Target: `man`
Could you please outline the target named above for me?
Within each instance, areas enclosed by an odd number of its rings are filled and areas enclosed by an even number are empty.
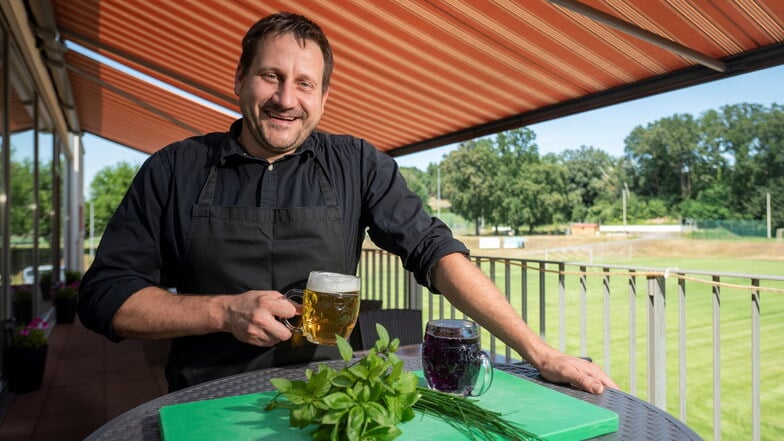
[[[312,345],[294,337],[279,319],[293,317],[298,311],[280,292],[303,286],[310,270],[355,273],[366,230],[377,245],[398,255],[421,284],[446,296],[458,308],[514,348],[551,381],[572,383],[595,394],[615,384],[594,364],[560,353],[541,340],[509,305],[491,281],[466,259],[467,250],[442,222],[426,215],[417,196],[408,190],[393,161],[362,140],[350,136],[330,135],[315,131],[327,103],[333,59],[327,38],[316,24],[295,14],[279,13],[258,21],[245,35],[234,83],[243,118],[232,125],[229,133],[215,133],[174,143],[148,158],[106,229],[94,263],[83,278],[78,309],[84,325],[116,341],[126,338],[174,339],[166,371],[171,391],[226,375],[274,365],[334,357],[334,349]]]

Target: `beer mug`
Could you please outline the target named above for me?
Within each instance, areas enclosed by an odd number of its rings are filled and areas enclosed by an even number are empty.
[[[352,275],[317,271],[312,271],[309,276],[305,290],[291,289],[284,295],[289,299],[301,298],[302,306],[301,318],[299,326],[295,326],[286,319],[282,321],[292,332],[303,334],[310,343],[325,345],[337,345],[336,334],[348,339],[355,325],[360,307],[360,278]]]
[[[489,356],[481,350],[481,343],[480,332],[477,324],[468,320],[441,319],[428,321],[426,328],[422,350],[422,362],[425,379],[429,388],[443,392],[463,396],[478,396],[488,391],[493,379],[493,370]]]

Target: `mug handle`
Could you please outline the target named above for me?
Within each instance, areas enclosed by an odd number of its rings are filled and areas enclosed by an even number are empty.
[[[481,370],[479,377],[482,379],[480,383],[474,385],[474,389],[469,394],[469,396],[479,396],[485,393],[491,385],[493,380],[493,369],[490,357],[486,352],[480,350]],[[478,392],[474,392],[477,390],[478,388]]]
[[[304,291],[299,289],[289,289],[284,295],[288,300],[301,304],[302,300],[304,297]],[[289,320],[288,318],[282,318],[281,321],[288,329],[294,333],[299,334],[303,334],[303,331],[301,327],[294,326]]]

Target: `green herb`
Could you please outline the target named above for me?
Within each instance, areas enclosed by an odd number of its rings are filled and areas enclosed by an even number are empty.
[[[399,339],[390,340],[387,330],[381,324],[375,324],[379,338],[365,356],[352,363],[353,351],[350,345],[344,338],[337,336],[339,352],[347,365],[339,371],[321,364],[317,371],[306,370],[306,381],[293,381],[281,378],[270,380],[279,391],[264,409],[290,408],[290,422],[293,427],[304,428],[310,425],[318,426],[311,435],[315,441],[360,441],[385,441],[394,439],[402,433],[397,425],[415,418],[415,409],[442,419],[470,438],[495,439],[499,436],[515,441],[533,440],[538,438],[503,418],[501,414],[482,408],[473,400],[436,391],[420,386],[416,375],[404,370],[404,362],[395,354],[399,345]],[[280,400],[281,394],[286,400]]]

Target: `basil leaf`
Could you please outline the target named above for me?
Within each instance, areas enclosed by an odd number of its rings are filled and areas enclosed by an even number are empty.
[[[342,359],[346,362],[349,362],[353,357],[353,350],[349,342],[343,337],[339,335],[336,335],[338,349]]]

